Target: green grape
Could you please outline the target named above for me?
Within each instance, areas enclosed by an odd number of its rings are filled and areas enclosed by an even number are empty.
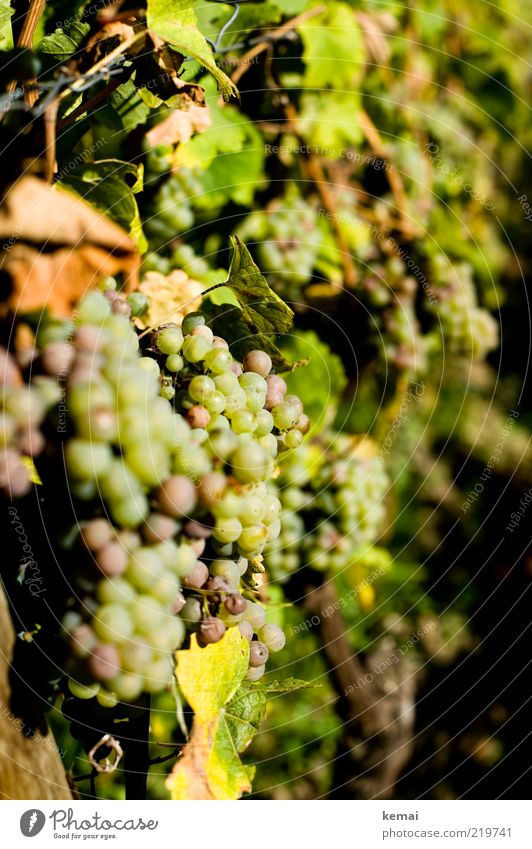
[[[205,404],[216,390],[215,382],[208,375],[198,375],[193,377],[188,387],[188,392],[191,398],[201,404]]]
[[[200,313],[196,312],[192,312],[187,314],[183,319],[182,328],[184,334],[186,335],[190,334],[192,330],[196,327],[200,326],[205,325],[205,317]]]
[[[225,579],[232,588],[238,588],[240,576],[240,572],[237,565],[234,560],[226,559],[217,559],[212,562],[210,566],[210,574],[213,576],[217,576]]]
[[[94,290],[85,295],[78,305],[76,317],[79,324],[98,324],[106,319],[111,313],[111,305],[108,299],[100,292]]]
[[[160,578],[164,571],[164,565],[157,551],[152,547],[143,547],[134,551],[131,556],[128,563],[126,575],[127,580],[136,588],[141,591],[149,591],[152,585]]]
[[[242,532],[242,526],[239,520],[234,517],[228,517],[226,518],[217,518],[213,532],[213,535],[215,539],[223,543],[228,543],[235,542],[239,537]]]
[[[110,447],[106,444],[95,444],[83,439],[70,439],[67,444],[65,450],[65,456],[68,473],[74,478],[80,480],[86,479],[93,480],[100,478],[109,470],[112,460],[112,453]]]
[[[158,349],[161,353],[169,355],[178,354],[183,346],[184,338],[182,330],[176,325],[168,325],[157,332],[155,343]]]
[[[280,627],[273,623],[267,623],[259,630],[258,634],[259,638],[269,651],[274,653],[280,651],[284,648],[286,641],[286,636]]]
[[[109,508],[113,521],[121,527],[132,528],[136,527],[144,521],[149,513],[149,505],[148,500],[142,492],[130,493],[123,498],[110,501]]]
[[[93,620],[92,626],[95,632],[100,639],[105,642],[120,644],[129,638],[134,630],[129,608],[117,603],[106,604],[99,608]]]
[[[68,682],[68,686],[71,693],[77,698],[83,700],[87,700],[96,696],[100,689],[100,683],[95,683],[88,685],[84,685],[69,678]]]
[[[183,343],[182,352],[185,359],[192,363],[197,363],[207,358],[211,350],[211,346],[208,340],[205,339],[200,336],[187,336]]]
[[[214,374],[216,375],[220,375],[229,370],[232,363],[232,357],[228,350],[217,348],[209,348],[208,352],[204,356],[206,368]]]
[[[251,443],[242,445],[235,450],[231,456],[231,463],[235,477],[242,483],[257,482],[263,479],[265,468],[266,456],[263,448],[256,443]]]

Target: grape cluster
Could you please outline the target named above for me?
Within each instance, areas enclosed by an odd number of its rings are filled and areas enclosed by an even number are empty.
[[[77,597],[72,598],[62,622],[69,648],[67,667],[70,691],[77,699],[97,699],[102,708],[135,701],[143,692],[155,693],[165,688],[172,676],[172,655],[194,631],[201,646],[220,641],[228,627],[237,626],[250,643],[250,681],[262,676],[269,651],[279,651],[285,638],[278,626],[266,622],[266,610],[258,601],[254,575],[264,571],[262,552],[279,535],[281,504],[272,485],[278,456],[300,445],[309,423],[298,397],[289,395],[284,380],[271,372],[272,362],[266,351],[250,351],[242,364],[235,362],[224,339],[214,336],[201,313],[186,314],[181,325],[164,325],[145,339],[143,351],[130,317],[144,312],[146,301],[138,292],[124,298],[111,285],[89,293],[78,306],[75,322],[48,320],[39,331],[37,366],[45,375],[34,379],[60,386],[69,423],[63,447],[69,489],[81,519],[72,575]]]
[[[165,177],[157,189],[146,211],[144,226],[152,250],[165,249],[176,237],[192,228],[195,218],[193,198],[202,191],[201,185],[189,169],[181,168]],[[155,164],[153,154],[146,165],[153,168]],[[165,161],[163,157],[158,168],[162,168]],[[157,176],[162,172],[155,170],[153,175]],[[153,178],[148,171],[147,176],[148,181]]]
[[[347,434],[328,432],[317,440],[306,442],[288,457],[279,480],[282,507],[280,536],[268,546],[267,555],[271,574],[278,580],[285,580],[294,572],[306,564],[315,569],[339,571],[347,567],[356,553],[374,542],[379,536],[386,513],[384,501],[389,485],[389,478],[379,457],[372,451],[365,456],[355,438]]]
[[[301,288],[310,282],[322,242],[322,234],[318,224],[318,217],[315,209],[295,191],[289,189],[284,197],[273,200],[265,211],[251,213],[237,232],[240,237],[256,255],[259,266],[267,274],[272,285],[285,296],[293,300],[301,300]]]
[[[4,495],[13,498],[21,497],[27,494],[31,487],[31,463],[25,462],[26,458],[39,457],[45,446],[45,439],[40,428],[48,409],[59,400],[59,395],[56,382],[43,376],[33,381],[32,386],[24,383],[17,363],[5,348],[0,348],[0,364],[1,380],[3,391],[0,400],[0,489]]]
[[[481,359],[499,344],[498,325],[493,316],[478,304],[471,265],[464,263],[457,264],[452,267],[443,256],[435,256],[432,261],[433,273],[438,280],[437,297],[432,309],[440,323],[444,344],[448,345],[450,351],[469,355]]]

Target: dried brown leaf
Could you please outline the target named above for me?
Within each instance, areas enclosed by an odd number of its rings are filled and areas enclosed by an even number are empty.
[[[132,286],[135,281],[139,261],[135,244],[128,234],[110,220],[95,211],[89,204],[58,187],[50,188],[43,180],[27,175],[11,186],[5,194],[0,212],[0,269],[10,278],[11,290],[6,302],[7,307],[19,311],[33,310],[46,306],[61,314],[68,314],[79,297],[105,275],[123,272],[130,276]]]

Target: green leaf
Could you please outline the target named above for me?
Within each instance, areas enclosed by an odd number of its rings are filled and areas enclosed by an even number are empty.
[[[269,354],[275,367],[279,371],[291,370],[294,366],[283,355],[273,340],[274,334],[286,332],[292,326],[293,312],[272,290],[254,262],[247,248],[238,237],[231,236],[233,251],[228,278],[225,284],[233,293],[238,303],[238,309],[232,308],[224,310],[214,317],[215,329],[226,338],[236,356],[242,358],[249,350],[260,348]]]
[[[142,169],[130,163],[113,160],[103,160],[98,162],[85,164],[65,176],[62,181],[68,187],[87,200],[96,208],[111,218],[126,230],[137,243],[139,251],[143,254],[147,249],[147,243],[142,230],[139,211],[134,194],[142,189]]]
[[[13,39],[11,23],[11,18],[14,11],[9,0],[0,0],[0,50],[7,50],[13,48]]]
[[[270,693],[285,694],[302,689],[306,689],[321,686],[316,684],[292,677],[289,678],[280,680],[268,681],[261,683],[250,684],[249,687],[255,691],[259,690],[266,694]]]
[[[238,237],[232,235],[231,240],[233,252],[226,285],[230,287],[236,296],[242,311],[242,317],[250,331],[259,336],[266,334],[277,334],[286,332],[292,327],[294,313],[270,287],[254,261],[248,249]]]
[[[320,92],[305,92],[301,98],[300,111],[298,117],[298,130],[307,142],[319,151],[320,155],[335,159],[346,157],[346,147],[360,145],[364,138],[362,130],[356,118],[356,113],[360,108],[360,97],[358,91],[338,91],[327,90]]]
[[[249,660],[249,644],[236,628],[230,628],[219,642],[200,649],[193,634],[190,649],[177,652],[176,676],[183,695],[194,712],[194,717],[190,739],[167,781],[172,798],[178,800],[234,800],[251,790],[251,780],[254,770],[242,764],[239,754],[246,745],[250,733],[243,728],[243,705],[234,704],[228,720],[228,710],[246,674]],[[258,716],[256,710],[252,717]]]
[[[136,127],[145,123],[151,111],[140,95],[133,80],[128,80],[110,94],[104,107],[98,111],[98,119],[105,125],[112,129],[123,130],[128,133],[135,129]]]
[[[362,33],[353,9],[343,3],[333,2],[327,4],[327,9],[323,14],[313,18],[299,26],[298,30],[304,46],[303,57],[305,64],[304,85],[309,88],[321,88],[329,86],[336,90],[343,87],[347,90],[361,78],[366,58]]]
[[[57,62],[64,62],[74,54],[80,47],[90,30],[90,24],[74,19],[65,22],[64,28],[59,27],[52,33],[44,37],[39,43],[37,48],[39,52],[51,55]]]
[[[280,348],[286,356],[295,360],[307,358],[308,364],[303,368],[293,372],[285,377],[290,392],[300,397],[315,429],[330,422],[334,417],[341,395],[347,384],[347,380],[340,357],[333,353],[314,331],[299,331],[281,339]]]
[[[176,159],[176,166],[197,167],[203,170],[208,169],[219,153],[237,153],[243,150],[249,131],[248,127],[254,127],[249,120],[238,110],[232,106],[219,106],[215,83],[209,77],[205,77],[199,81],[204,88],[211,124],[204,132],[194,137],[184,144],[180,145]],[[260,146],[263,146],[258,135]]]
[[[148,0],[147,11],[148,27],[156,34],[167,41],[170,45],[184,55],[192,57],[210,72],[217,81],[220,89],[225,98],[238,94],[237,88],[223,71],[217,67],[210,47],[198,28],[194,8],[194,0]]]

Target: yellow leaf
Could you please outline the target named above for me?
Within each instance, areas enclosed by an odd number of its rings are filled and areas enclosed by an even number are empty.
[[[249,657],[249,643],[240,633],[238,628],[230,628],[218,643],[201,648],[197,645],[196,636],[192,636],[190,649],[177,652],[176,676],[183,695],[194,712],[194,717],[190,739],[167,781],[172,798],[178,800],[236,800],[245,792],[250,792],[253,770],[242,765],[238,749],[227,722],[226,708],[240,686],[247,672]]]

